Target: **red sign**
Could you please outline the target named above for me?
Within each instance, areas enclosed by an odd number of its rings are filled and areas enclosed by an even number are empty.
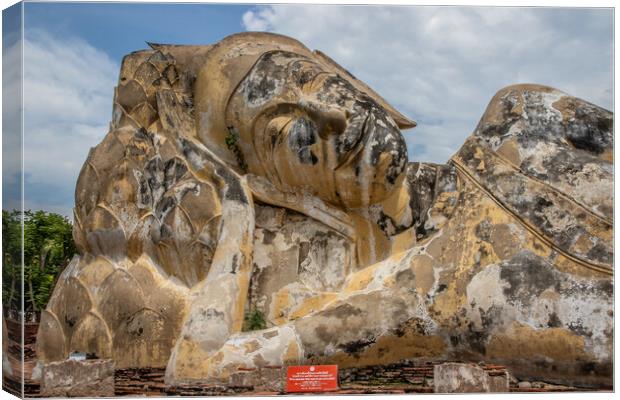
[[[287,372],[287,381],[286,392],[322,392],[338,390],[338,365],[314,365],[312,366],[296,366],[288,367]]]

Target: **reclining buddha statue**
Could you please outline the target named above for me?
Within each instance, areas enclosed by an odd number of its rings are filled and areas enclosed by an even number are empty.
[[[64,359],[75,350],[114,360],[117,368],[166,367],[166,383],[172,385],[227,381],[237,369],[296,364],[333,363],[343,368],[392,363],[405,359],[437,361],[462,360],[504,363],[517,375],[590,384],[610,384],[612,379],[613,303],[613,115],[604,109],[551,88],[532,84],[505,87],[494,96],[472,135],[446,164],[408,162],[406,143],[400,131],[417,125],[325,54],[310,50],[293,38],[267,33],[240,33],[208,46],[159,45],[129,54],[123,60],[114,98],[111,126],[103,141],[91,150],[79,176],[75,194],[74,239],[80,252],[63,272],[40,322],[37,353],[41,364]],[[244,316],[259,316],[258,327],[244,327]]]

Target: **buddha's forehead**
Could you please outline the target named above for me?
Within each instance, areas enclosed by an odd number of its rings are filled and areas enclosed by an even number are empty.
[[[312,100],[342,106],[355,99],[377,105],[372,99],[358,90],[346,80],[311,57],[291,52],[278,50],[265,53],[258,59],[238,86],[231,99],[233,103],[242,101],[249,111],[271,106],[273,103],[292,102],[296,103],[312,97]]]
[[[314,57],[290,51],[280,50],[274,50],[265,53],[260,56],[252,69],[261,68],[261,69],[270,68],[277,68],[286,69],[292,72],[301,68],[318,68],[325,70],[324,66],[315,59]]]
[[[243,80],[242,86],[263,86],[269,82],[288,84],[287,89],[293,89],[298,87],[303,84],[315,74],[322,73],[329,73],[330,71],[323,65],[311,57],[291,52],[278,50],[265,53],[256,62]]]
[[[238,113],[243,114],[247,117],[257,114],[266,107],[270,107],[276,104],[296,102],[301,98],[299,78],[303,74],[310,75],[311,71],[320,71],[322,67],[309,57],[287,51],[274,51],[263,54],[253,65],[232,94],[227,109],[227,113],[232,112],[231,108]]]

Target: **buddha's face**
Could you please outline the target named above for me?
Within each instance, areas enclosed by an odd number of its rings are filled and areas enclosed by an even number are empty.
[[[406,144],[397,126],[388,113],[367,95],[338,75],[329,71],[312,59],[288,52],[277,51],[264,54],[234,91],[228,105],[226,114],[228,129],[239,135],[239,146],[250,173],[264,176],[282,190],[305,190],[330,203],[350,208],[362,207],[379,202],[389,196],[400,181],[407,162]]]

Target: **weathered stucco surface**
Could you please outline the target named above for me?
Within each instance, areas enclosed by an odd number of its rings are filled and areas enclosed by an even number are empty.
[[[491,376],[481,367],[475,364],[453,363],[444,363],[435,366],[433,380],[435,393],[473,393],[496,392],[508,392],[509,386],[509,380],[506,374],[497,376]]]
[[[41,381],[41,396],[46,397],[113,397],[115,393],[114,386],[114,376],[115,366],[113,361],[109,360],[89,360],[83,361],[69,360],[58,362],[47,363],[43,369]]]
[[[125,56],[117,86],[110,132],[90,153],[77,182],[74,237],[80,252],[64,272],[42,317],[37,350],[42,364],[64,359],[72,351],[94,352],[101,358],[113,358],[118,367],[166,367],[167,384],[229,380],[239,369],[300,363],[332,362],[344,367],[390,363],[405,359],[501,362],[519,376],[591,385],[611,383],[613,322],[613,162],[613,114],[547,86],[521,85],[502,89],[491,101],[476,130],[446,165],[406,163],[406,149],[400,130],[416,125],[326,56],[284,36],[251,33],[232,36],[213,46],[159,46]],[[260,311],[268,328],[242,333],[243,313]]]

